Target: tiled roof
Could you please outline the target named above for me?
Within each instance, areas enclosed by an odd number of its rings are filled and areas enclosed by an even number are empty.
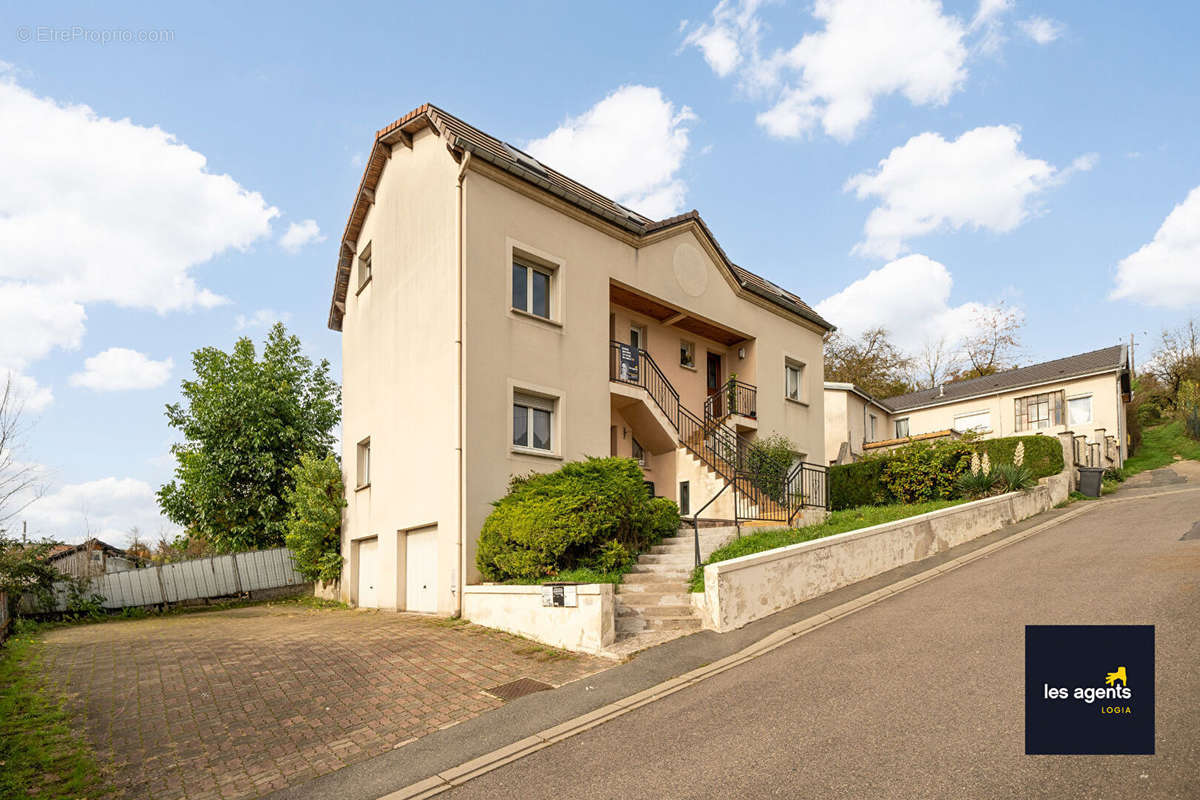
[[[896,412],[908,410],[928,405],[936,405],[1052,381],[1091,374],[1119,371],[1128,367],[1125,345],[1115,345],[1110,347],[1002,372],[989,376],[947,383],[941,386],[884,399],[882,403]]]
[[[835,328],[799,297],[730,261],[696,210],[656,222],[631,210],[560,173],[530,156],[431,104],[424,104],[379,131],[343,235],[328,323],[330,328],[340,331],[353,256],[351,245],[356,242],[392,143],[401,141],[421,127],[430,126],[456,151],[466,151],[599,217],[639,237],[648,235],[672,226],[694,222],[703,232],[742,288],[827,330]]]

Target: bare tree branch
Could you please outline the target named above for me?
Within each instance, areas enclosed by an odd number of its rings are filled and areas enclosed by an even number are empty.
[[[35,466],[18,460],[16,453],[27,431],[22,423],[23,403],[17,393],[14,378],[11,372],[6,375],[0,394],[0,530],[26,507],[44,493],[44,488]]]

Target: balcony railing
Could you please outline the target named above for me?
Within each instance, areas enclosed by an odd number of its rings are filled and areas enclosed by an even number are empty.
[[[828,508],[828,469],[822,465],[798,463],[782,478],[774,479],[751,470],[747,456],[752,442],[722,422],[729,412],[756,418],[756,387],[736,380],[729,381],[721,392],[710,397],[705,405],[704,419],[694,414],[681,403],[678,393],[649,354],[628,344],[610,341],[610,379],[643,388],[677,431],[680,442],[725,480],[725,487],[734,487],[736,519],[774,520],[790,524],[804,507]],[[716,500],[715,495],[701,510]]]
[[[735,379],[730,379],[724,386],[705,400],[705,416],[712,419],[722,419],[731,414],[737,414],[751,418],[757,418],[756,403],[757,386]]]

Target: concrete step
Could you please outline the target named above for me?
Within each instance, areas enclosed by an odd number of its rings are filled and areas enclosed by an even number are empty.
[[[688,566],[686,567],[694,566],[694,553],[681,552],[679,553],[649,553],[643,554],[638,557],[638,565],[654,565],[658,564],[667,565],[678,565],[681,567]]]
[[[685,564],[635,564],[626,575],[624,579],[626,582],[637,581],[687,580],[694,564],[690,561]],[[652,576],[650,577],[633,578],[639,576]]]
[[[617,607],[646,608],[668,606],[691,607],[690,595],[685,586],[676,586],[673,591],[655,592],[636,592],[617,595],[616,601]]]
[[[654,618],[679,618],[692,616],[692,608],[690,604],[677,603],[660,606],[653,605],[633,607],[621,604],[616,605],[617,618],[629,616],[640,616],[647,619]]]
[[[686,593],[688,584],[686,580],[679,580],[675,581],[651,581],[631,583],[627,581],[617,586],[617,595],[650,593],[655,594]]]
[[[662,554],[683,555],[685,556],[694,554],[694,543],[689,539],[688,541],[678,543],[662,544],[653,546],[646,552],[649,554]]]
[[[651,630],[699,630],[702,622],[697,618],[690,615],[686,617],[654,617],[648,618],[637,616],[630,616],[618,617],[616,621],[616,633],[634,633]]]

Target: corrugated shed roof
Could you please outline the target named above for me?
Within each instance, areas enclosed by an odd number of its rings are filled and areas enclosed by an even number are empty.
[[[356,241],[370,204],[369,198],[377,185],[392,142],[401,141],[421,127],[430,126],[455,150],[468,152],[597,216],[637,236],[646,236],[673,226],[693,222],[703,231],[740,286],[746,290],[827,330],[833,330],[834,326],[818,314],[798,296],[735,264],[729,259],[696,210],[656,222],[635,212],[544,164],[531,156],[431,104],[424,104],[379,130],[343,235],[329,317],[329,327],[340,331],[353,256],[352,247]]]
[[[936,405],[1067,378],[1125,369],[1128,364],[1125,345],[1114,346],[1002,372],[989,376],[948,383],[944,385],[880,400],[884,405],[897,412],[929,405]]]

